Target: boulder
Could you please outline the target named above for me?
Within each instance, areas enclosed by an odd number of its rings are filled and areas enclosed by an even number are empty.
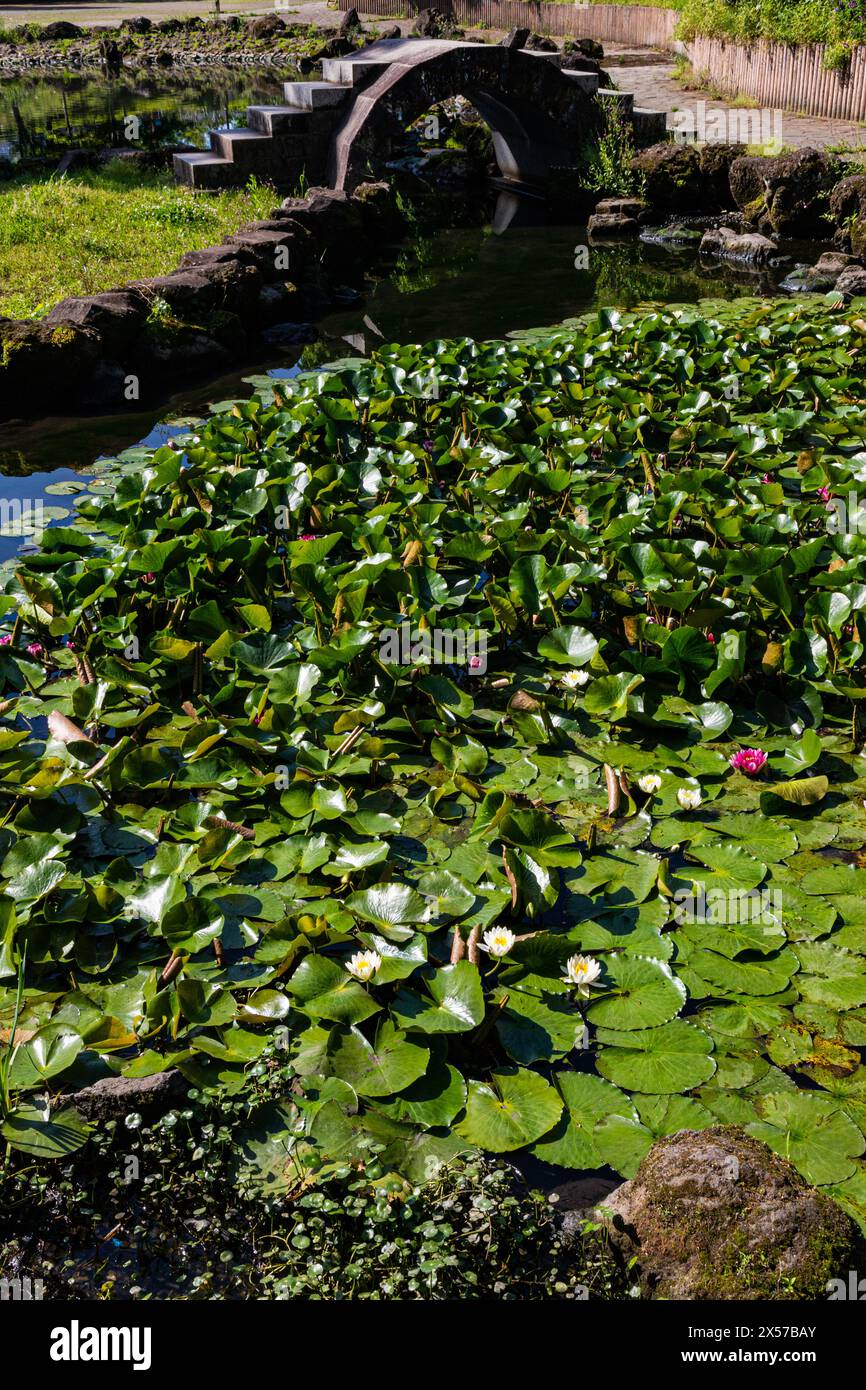
[[[41,28],[38,35],[38,39],[44,41],[52,41],[86,37],[86,31],[78,26],[67,21],[57,21],[48,24]]]
[[[840,275],[835,284],[835,291],[847,298],[866,295],[866,269],[857,265],[849,265]]]
[[[654,1297],[671,1300],[769,1300],[790,1298],[792,1285],[797,1299],[825,1299],[830,1281],[852,1268],[862,1239],[850,1217],[829,1197],[810,1187],[789,1162],[733,1126],[715,1126],[702,1131],[684,1131],[654,1143],[633,1178],[606,1198],[600,1212],[614,1244],[628,1261],[636,1256],[643,1289]]]
[[[522,49],[526,47],[531,31],[527,28],[516,27],[511,29],[505,37],[500,42],[500,46],[508,48]]]
[[[744,146],[740,144],[717,142],[708,142],[700,147],[698,153],[700,173],[707,183],[712,206],[722,210],[733,209],[736,205],[730,189],[730,169],[735,160],[744,155]]]
[[[149,303],[156,299],[164,300],[178,316],[185,318],[189,315],[203,315],[218,304],[218,291],[201,269],[185,268],[166,275],[130,282],[129,289],[140,294]]]
[[[853,216],[860,216],[866,204],[866,175],[861,174],[844,177],[833,187],[829,199],[829,214],[834,223],[840,225]]]
[[[378,34],[378,39],[383,40],[392,40],[401,38],[401,30],[399,25],[395,24],[391,24],[383,27]]]
[[[524,45],[525,48],[531,51],[558,53],[558,47],[554,40],[546,36],[541,35],[535,32],[531,32]]]
[[[140,35],[150,32],[153,27],[153,21],[145,16],[139,16],[126,19],[121,23],[120,30]]]
[[[739,233],[730,227],[720,227],[708,230],[702,238],[699,249],[702,256],[709,256],[737,263],[755,266],[762,266],[767,264],[778,255],[778,246],[766,236],[755,232]]]
[[[838,271],[821,270],[818,266],[798,265],[779,284],[779,290],[791,293],[818,293],[828,291],[834,287],[839,275]]]
[[[851,251],[858,256],[866,254],[866,175],[851,175],[837,183],[830,194],[829,205],[829,217],[838,229],[834,239],[840,244],[850,247]]]
[[[90,381],[104,350],[99,336],[95,331],[69,323],[50,322],[47,318],[39,321],[0,319],[0,417],[7,418],[37,413],[43,416],[46,412],[46,392],[50,392],[50,408],[55,411],[65,407],[91,403]]]
[[[641,234],[641,240],[649,244],[656,245],[674,250],[679,250],[697,245],[703,240],[704,232],[699,228],[686,225],[677,221],[662,227],[647,227]]]
[[[806,147],[784,155],[769,158],[745,157],[735,159],[731,165],[729,178],[732,195],[750,223],[761,231],[789,237],[817,237],[827,232],[829,225],[829,197],[839,178],[840,166],[837,160],[821,151]]]
[[[266,40],[285,34],[285,26],[282,20],[275,14],[271,13],[251,19],[246,23],[245,30],[247,37],[254,40]]]
[[[579,38],[566,38],[563,43],[562,50],[564,55],[579,53],[588,58],[600,61],[604,58],[604,49],[602,44],[595,39],[577,37]]]
[[[128,1115],[146,1112],[151,1116],[167,1110],[184,1099],[188,1085],[177,1070],[173,1069],[150,1076],[138,1078],[110,1077],[104,1078],[68,1097],[82,1116],[89,1121],[122,1120]]]
[[[693,211],[710,205],[707,201],[708,192],[700,167],[700,159],[696,146],[689,144],[674,144],[665,142],[653,145],[641,151],[632,161],[632,169],[645,178],[645,198],[654,210],[669,212]]]
[[[825,273],[834,273],[838,277],[849,265],[859,265],[860,263],[855,257],[841,252],[826,252],[821,255],[814,268]]]
[[[615,212],[606,213],[597,211],[590,216],[587,226],[587,230],[591,238],[595,239],[633,235],[637,235],[640,226],[637,218],[623,213]]]
[[[356,8],[352,7],[340,16],[338,27],[338,33],[344,37],[357,32],[362,31],[362,25]]]
[[[419,12],[411,32],[414,36],[432,38],[442,37],[451,32],[452,22],[448,16],[434,8],[425,8]]]
[[[643,200],[635,197],[618,196],[605,198],[598,202],[594,210],[595,215],[618,215],[634,219],[640,218],[646,212],[646,205]]]
[[[115,351],[135,345],[147,316],[147,303],[143,296],[125,288],[86,296],[74,296],[61,301],[50,310],[44,321],[49,324],[74,325],[76,329],[90,330],[98,335],[110,350]]]

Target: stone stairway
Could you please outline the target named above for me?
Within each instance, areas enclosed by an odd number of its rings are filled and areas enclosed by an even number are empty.
[[[195,190],[243,186],[252,175],[271,180],[282,191],[293,191],[303,176],[309,184],[326,183],[329,145],[349,98],[383,74],[393,60],[369,49],[345,58],[325,59],[321,81],[291,81],[284,84],[285,105],[247,107],[248,127],[210,132],[210,151],[173,155],[175,179]],[[562,73],[585,93],[617,104],[623,117],[633,122],[637,144],[645,144],[665,137],[665,113],[635,109],[632,94],[601,87],[599,74],[588,61],[585,68],[561,68]],[[558,54],[521,50],[539,60],[558,60]]]

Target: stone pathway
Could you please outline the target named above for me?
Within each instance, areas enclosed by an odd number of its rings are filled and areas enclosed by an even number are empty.
[[[862,151],[862,157],[866,158],[866,125],[861,123],[730,105],[701,90],[686,90],[671,76],[674,60],[663,54],[654,54],[652,62],[641,65],[617,63],[618,54],[627,52],[612,45],[606,51],[604,65],[619,88],[634,93],[636,105],[669,112],[668,127],[673,130],[682,129],[684,123],[698,128],[702,119],[707,138],[757,144],[776,138],[785,146],[794,147],[812,146],[819,148],[843,146]],[[629,59],[635,58],[634,50],[628,50]]]

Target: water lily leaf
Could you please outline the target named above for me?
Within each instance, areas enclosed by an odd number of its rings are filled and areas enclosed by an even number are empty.
[[[37,1030],[33,1036],[14,1049],[9,1074],[10,1086],[14,1089],[28,1089],[41,1085],[49,1078],[62,1072],[73,1063],[84,1045],[82,1035],[65,1023],[52,1023]]]
[[[763,1095],[756,1104],[760,1119],[745,1126],[748,1133],[768,1144],[773,1150],[789,1160],[809,1183],[817,1186],[840,1183],[852,1177],[857,1167],[855,1159],[866,1150],[866,1139],[833,1099],[811,1092]]]
[[[565,1110],[555,1128],[536,1143],[532,1151],[535,1156],[551,1164],[579,1169],[600,1167],[608,1159],[603,1159],[594,1138],[595,1127],[605,1116],[615,1114],[636,1120],[638,1115],[628,1096],[616,1087],[594,1075],[575,1072],[558,1072],[553,1079],[565,1105]]]
[[[512,1068],[493,1072],[489,1083],[469,1081],[465,1116],[456,1126],[456,1132],[469,1142],[493,1153],[509,1152],[532,1143],[554,1126],[563,1109],[563,1102],[552,1086],[534,1072]]]
[[[816,776],[809,778],[802,778],[785,783],[777,783],[772,788],[772,793],[786,801],[798,806],[814,805],[825,798],[829,789],[829,782],[827,776]]]
[[[625,718],[628,710],[628,697],[642,684],[643,678],[638,675],[617,674],[603,677],[592,682],[587,688],[584,704],[587,713],[594,716],[604,716],[612,722]]]
[[[655,1141],[654,1133],[636,1118],[614,1114],[601,1119],[594,1132],[594,1140],[603,1162],[628,1179],[634,1177],[642,1161]]]
[[[677,1095],[633,1096],[641,1123],[649,1129],[656,1138],[674,1134],[684,1129],[699,1130],[716,1124],[716,1119],[708,1109],[692,1098]]]
[[[757,860],[740,845],[727,842],[713,846],[698,844],[690,846],[690,855],[698,860],[703,867],[686,864],[678,871],[683,875],[704,886],[707,891],[711,889],[741,891],[756,889],[766,877],[767,865]]]
[[[609,959],[605,964],[606,974],[610,980],[609,991],[590,1005],[587,1014],[589,1022],[598,1027],[623,1030],[651,1029],[672,1019],[678,1014],[686,999],[686,988],[664,962],[650,958],[621,956]]]
[[[395,936],[394,928],[404,928],[409,924],[419,924],[425,921],[430,913],[423,897],[415,890],[404,884],[392,883],[352,894],[345,900],[345,907],[356,916],[374,925],[387,937],[398,940],[404,940],[415,933],[402,931]]]
[[[689,965],[704,979],[722,993],[769,995],[778,993],[785,988],[798,968],[797,959],[787,947],[760,960],[733,960],[720,955],[713,951],[699,949],[690,956]]]
[[[350,1025],[359,1023],[379,1011],[380,1007],[363,986],[355,980],[336,962],[320,955],[310,955],[303,960],[288,981],[287,988],[294,996],[300,1008],[312,1018],[323,1018]]]
[[[392,1006],[392,1014],[403,1028],[428,1033],[456,1033],[470,1031],[482,1021],[485,1011],[484,998],[478,969],[466,960],[437,970],[427,978],[426,983],[431,999],[406,989],[400,990]]]
[[[406,1089],[389,1104],[381,1107],[391,1116],[427,1128],[442,1128],[448,1126],[465,1107],[467,1095],[467,1084],[455,1066],[432,1062],[425,1074]]]
[[[493,992],[493,1002],[500,1006],[496,1026],[496,1030],[507,1053],[515,1061],[524,1065],[566,1054],[577,1046],[584,1030],[583,1018],[572,1004],[560,999],[543,1000],[521,990],[500,988]]]
[[[0,1129],[0,1135],[15,1149],[39,1159],[54,1159],[63,1157],[77,1150],[87,1141],[92,1129],[71,1105],[53,1109],[49,1097],[39,1097],[29,1102],[17,1105],[7,1116]]]
[[[591,661],[598,648],[598,643],[591,633],[579,626],[556,627],[540,639],[538,645],[539,655],[556,664],[574,667],[584,666]]]
[[[408,1041],[390,1020],[383,1020],[378,1026],[374,1042],[370,1044],[357,1027],[351,1028],[331,1053],[331,1066],[334,1074],[350,1084],[359,1096],[382,1097],[403,1091],[426,1072],[430,1059],[430,1054],[427,1048]]]
[[[625,1090],[650,1094],[679,1093],[689,1090],[709,1079],[716,1070],[715,1060],[710,1056],[713,1046],[712,1039],[702,1030],[681,1019],[658,1027],[625,1033],[603,1028],[596,1037],[600,1047],[595,1064],[602,1075]]]

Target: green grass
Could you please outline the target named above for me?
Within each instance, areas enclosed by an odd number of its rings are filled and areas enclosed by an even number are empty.
[[[193,194],[176,186],[169,172],[148,173],[116,161],[99,170],[63,177],[21,178],[0,186],[0,315],[16,318],[40,317],[62,298],[114,288],[131,280],[164,274],[174,269],[185,252],[217,243],[248,221],[266,215],[277,200],[272,187],[252,181],[246,188],[210,194]]]

